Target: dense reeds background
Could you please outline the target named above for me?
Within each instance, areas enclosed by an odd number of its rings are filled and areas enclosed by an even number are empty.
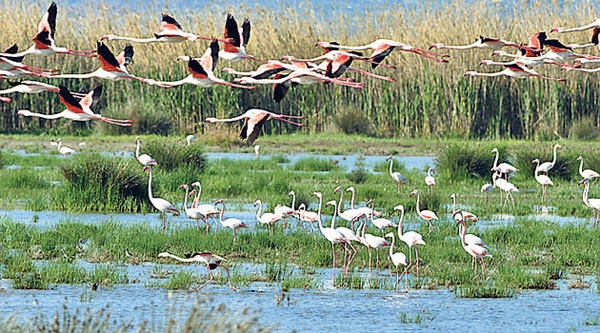
[[[72,90],[87,91],[101,82],[104,86],[104,97],[93,109],[107,116],[135,119],[137,125],[128,130],[100,127],[106,132],[162,133],[167,132],[201,132],[205,130],[202,120],[208,116],[227,117],[238,114],[251,107],[259,107],[278,112],[308,116],[305,129],[293,129],[281,124],[268,124],[265,131],[277,133],[296,130],[313,133],[331,129],[330,125],[355,130],[355,122],[370,122],[360,130],[381,137],[411,137],[512,138],[543,139],[570,136],[579,137],[597,134],[599,81],[595,74],[568,72],[546,66],[537,70],[544,75],[567,78],[567,83],[546,82],[537,79],[481,78],[462,77],[466,70],[495,71],[502,68],[483,68],[478,62],[492,57],[491,50],[448,51],[452,57],[449,64],[436,63],[409,53],[395,51],[385,62],[399,66],[397,70],[377,68],[374,72],[396,78],[395,84],[359,77],[354,79],[366,82],[363,90],[323,85],[297,87],[278,105],[272,99],[270,86],[262,86],[253,91],[244,91],[222,87],[205,88],[186,86],[169,89],[142,85],[138,82],[60,79],[49,79],[50,83],[67,85]],[[457,45],[470,44],[481,34],[525,43],[529,35],[538,31],[549,31],[554,26],[572,27],[587,24],[595,19],[592,1],[566,5],[561,2],[542,1],[505,3],[474,2],[465,7],[462,1],[451,1],[439,7],[424,9],[427,5],[419,5],[415,8],[386,3],[356,13],[346,10],[331,10],[335,15],[321,15],[319,7],[284,5],[277,8],[245,7],[220,9],[210,8],[194,11],[164,8],[182,24],[184,30],[211,36],[221,35],[227,11],[239,19],[248,16],[252,22],[252,36],[246,51],[260,59],[278,59],[285,55],[304,57],[319,56],[321,52],[314,42],[336,40],[344,44],[366,44],[378,38],[398,40],[425,49],[433,42]],[[153,11],[156,5],[117,9],[90,4],[84,15],[59,2],[56,42],[58,46],[80,49],[95,48],[97,39],[108,33],[146,38],[159,30],[160,13]],[[200,56],[208,46],[206,40],[176,44],[134,44],[135,57],[128,70],[135,75],[162,80],[178,80],[187,75],[186,64],[175,60],[178,55]],[[90,128],[67,121],[50,121],[18,118],[16,111],[22,108],[49,113],[60,112],[63,108],[56,95],[50,93],[30,96],[15,95],[12,103],[0,104],[0,130],[7,132],[50,130],[56,132],[88,133]],[[49,3],[39,1],[35,3],[7,0],[1,5],[12,10],[0,11],[2,49],[16,43],[23,49],[30,46],[38,23]],[[89,72],[99,67],[97,59],[58,55],[49,57],[26,56],[25,63],[59,70],[64,74]],[[259,64],[254,62],[229,63],[219,60],[216,75],[232,81],[233,77],[219,71],[225,66],[248,71]],[[564,43],[588,43],[590,32],[556,35]],[[107,41],[115,54],[121,51],[126,42]],[[355,121],[342,121],[339,117],[350,117]],[[598,54],[597,49],[587,49],[591,54]],[[354,65],[366,69],[366,63]]]

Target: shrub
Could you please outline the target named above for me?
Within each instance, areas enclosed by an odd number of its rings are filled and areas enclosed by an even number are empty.
[[[144,153],[146,153],[153,157],[157,162],[160,170],[167,171],[171,171],[177,168],[185,167],[193,169],[193,173],[203,173],[207,164],[207,159],[203,153],[202,145],[194,144],[187,146],[182,140],[173,138],[165,138],[161,137],[148,140],[143,147]]]
[[[519,149],[515,156],[515,166],[520,169],[521,174],[533,176],[536,165],[531,162],[535,159],[539,159],[541,163],[552,161],[553,157],[553,145],[547,144],[536,146],[527,149]],[[552,178],[559,178],[569,180],[573,178],[576,174],[578,165],[576,165],[576,156],[570,151],[563,149],[557,151],[557,159],[554,167],[549,172],[549,176]]]
[[[365,135],[369,136],[373,134],[373,127],[370,120],[365,116],[364,112],[359,110],[351,109],[344,111],[334,117],[333,121],[337,128],[341,131],[346,134],[358,134]]]
[[[464,180],[471,178],[489,178],[491,174],[491,170],[494,156],[490,152],[494,148],[486,144],[479,144],[475,145],[471,144],[451,144],[441,151],[435,159],[436,169],[440,176],[453,182]]]
[[[593,117],[586,117],[582,119],[573,123],[569,131],[569,138],[581,140],[596,140],[600,134],[600,130],[598,128],[595,124],[595,121]]]

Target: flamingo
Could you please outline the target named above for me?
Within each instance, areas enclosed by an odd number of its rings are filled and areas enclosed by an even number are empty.
[[[356,209],[354,205],[355,201],[355,188],[353,187],[349,187],[345,190],[348,192],[348,191],[352,193],[351,200],[351,209],[355,209],[362,213],[367,217],[371,217],[373,213],[375,217],[381,217],[383,213],[376,211],[372,211],[372,209],[368,207],[357,207]]]
[[[460,219],[456,224],[463,224],[461,239],[461,244],[467,253],[472,256],[472,266],[475,270],[475,259],[479,259],[482,269],[482,276],[484,276],[485,267],[484,258],[487,257],[493,258],[492,256],[486,248],[482,246],[474,244],[470,244],[466,243],[465,234],[466,236],[466,226],[464,226],[465,223],[463,219]]]
[[[194,187],[198,187],[198,191],[192,190],[190,193],[194,192],[196,194],[192,204],[192,207],[197,209],[206,217],[205,222],[208,226],[208,218],[212,216],[215,224],[215,235],[218,230],[218,224],[214,217],[220,214],[220,210],[216,209],[214,205],[206,204],[199,204],[199,200],[201,196],[202,192],[202,187],[199,181],[190,184]]]
[[[99,96],[102,90],[102,86],[98,86],[91,91],[83,98],[79,102],[65,86],[59,86],[59,94],[61,103],[66,107],[66,110],[56,114],[44,114],[31,112],[30,110],[19,110],[17,114],[28,117],[29,116],[47,119],[55,119],[64,118],[76,121],[87,121],[96,120],[120,126],[132,126],[132,120],[122,120],[105,117],[95,113],[90,109],[94,96]]]
[[[465,72],[464,76],[485,76],[489,77],[500,76],[505,76],[517,78],[537,77],[543,79],[552,81],[563,82],[567,81],[563,78],[555,78],[544,76],[538,73],[532,69],[526,67],[520,62],[513,63],[515,64],[510,63],[504,64],[504,70],[498,72],[488,73],[484,73],[473,71],[469,71]]]
[[[253,148],[256,159],[259,159],[260,157],[261,146],[259,145],[254,145]]]
[[[195,141],[197,139],[195,135],[191,134],[187,136],[186,137],[186,142],[187,146],[190,146],[194,140]]]
[[[503,163],[497,164],[499,156],[499,152],[497,148],[493,148],[491,152],[496,154],[491,171],[496,171],[497,169],[499,173],[504,174],[506,179],[508,178],[508,173],[513,172],[519,172],[519,169],[515,167],[508,163]]]
[[[141,142],[139,136],[137,136],[136,139],[136,147],[135,156],[138,161],[143,165],[145,166],[150,165],[157,165],[157,163],[152,157],[147,154],[142,154],[140,155]]]
[[[337,215],[341,217],[344,220],[351,223],[353,230],[354,228],[354,223],[360,219],[365,214],[356,209],[349,209],[342,211],[344,192],[341,186],[338,186],[333,192],[334,194],[340,191],[340,198],[339,203],[337,206]]]
[[[306,205],[304,204],[300,204],[298,208],[298,217],[302,222],[306,222],[310,223],[311,226],[314,234],[315,231],[314,226],[314,222],[318,222],[319,218],[318,214],[314,212],[306,210]]]
[[[585,179],[591,180],[591,179],[600,177],[600,174],[594,170],[588,169],[583,170],[583,163],[584,163],[582,155],[577,158],[577,160],[581,161],[580,164],[579,169],[579,173],[585,181]]]
[[[588,180],[587,178],[582,180],[579,184],[584,183],[583,200],[584,204],[594,210],[594,227],[596,227],[598,223],[598,216],[600,213],[600,199],[592,198],[588,198],[589,192],[589,178]]]
[[[590,43],[582,44],[572,44],[566,45],[569,47],[573,49],[585,48],[590,47],[597,46],[600,48],[599,40],[600,34],[600,26],[596,27],[594,27],[593,30],[591,38]]]
[[[143,83],[150,84],[152,80],[135,76],[129,73],[126,67],[132,60],[134,53],[132,45],[127,45],[121,53],[115,57],[108,47],[103,42],[97,42],[97,52],[101,67],[93,72],[81,74],[55,74],[48,76],[51,78],[71,78],[84,79],[95,78],[116,81],[124,79],[131,79],[139,81]]]
[[[393,172],[393,160],[392,155],[390,155],[386,158],[386,162],[388,159],[390,162],[389,173],[390,175],[397,183],[398,194],[400,194],[401,184],[401,182],[409,183],[406,177],[400,173],[398,172]]]
[[[51,69],[47,69],[36,67],[26,65],[22,63],[24,56],[9,56],[16,54],[18,50],[18,46],[14,44],[4,51],[5,56],[0,56],[0,77],[5,78],[16,78],[24,76],[28,76],[47,77],[54,72],[57,70]]]
[[[464,235],[465,243],[468,245],[475,245],[480,246],[485,248],[489,248],[486,242],[484,241],[479,237],[475,235],[466,233],[466,221],[461,219],[460,215],[460,211],[457,211],[457,215],[459,215],[459,219],[460,223],[457,223],[459,227],[458,231],[458,235],[459,237],[463,237],[463,229],[465,229],[464,231]]]
[[[236,242],[236,238],[237,230],[241,228],[248,228],[248,226],[243,222],[239,219],[235,218],[229,218],[223,221],[223,217],[225,208],[224,201],[223,199],[220,199],[215,202],[215,207],[219,204],[221,204],[222,205],[221,210],[219,216],[219,220],[222,226],[233,230],[233,240],[234,244]]]
[[[519,192],[518,188],[513,184],[504,179],[500,178],[500,176],[498,172],[493,174],[493,178],[494,184],[497,187],[502,191],[500,198],[502,202],[502,192],[506,193],[506,197],[503,207],[508,201],[508,200],[510,196],[514,209],[514,197],[512,196],[512,192]]]
[[[522,46],[514,42],[508,41],[499,38],[487,37],[481,36],[473,43],[466,45],[453,46],[440,43],[435,43],[431,44],[430,49],[434,48],[439,49],[465,50],[472,49],[499,49],[503,47],[514,47],[518,48]]]
[[[38,25],[38,33],[33,37],[34,44],[28,49],[20,53],[12,54],[8,53],[0,53],[0,57],[12,56],[19,57],[25,56],[29,54],[41,55],[66,54],[77,56],[94,57],[95,50],[75,50],[62,47],[57,47],[55,44],[54,38],[56,27],[57,6],[55,2],[53,1],[40,21]]]
[[[532,55],[526,51],[524,49],[521,54],[513,54],[507,53],[503,51],[494,51],[492,55],[500,56],[513,57],[514,60],[506,62],[498,62],[490,60],[482,60],[480,64],[485,65],[513,66],[519,64],[524,66],[527,68],[532,68],[540,66],[546,64],[559,66],[564,67],[573,68],[577,68],[581,65],[569,65],[550,59],[545,55]]]
[[[167,252],[163,252],[158,255],[158,257],[167,257],[172,258],[181,262],[196,262],[205,264],[209,272],[209,280],[196,289],[197,290],[202,288],[214,280],[212,273],[212,271],[218,267],[220,267],[226,270],[229,286],[231,290],[236,291],[236,288],[232,284],[230,278],[229,268],[221,263],[227,259],[208,252],[197,252],[192,254],[187,258],[182,258]]]
[[[495,188],[495,184],[485,183],[487,184],[482,185],[481,190],[481,191],[484,195],[484,205],[488,200],[490,204],[491,202],[491,193],[494,189]],[[488,199],[489,197],[489,201]]]
[[[386,238],[392,238],[391,244],[389,248],[389,256],[392,262],[396,268],[396,277],[397,275],[396,284],[396,293],[398,289],[399,282],[402,276],[405,276],[406,287],[408,287],[408,283],[407,279],[409,264],[407,264],[406,257],[404,253],[400,252],[394,252],[393,248],[395,244],[395,236],[393,232],[390,232],[385,235]],[[405,267],[401,276],[397,267],[401,265]]]
[[[552,181],[548,176],[544,175],[540,175],[538,174],[540,170],[539,165],[539,159],[534,159],[531,163],[537,164],[536,168],[534,172],[534,176],[537,182],[542,185],[542,201],[546,201],[546,190],[548,185],[550,185],[554,187],[554,183]]]
[[[244,124],[239,136],[242,140],[246,139],[249,145],[253,144],[260,134],[262,127],[267,120],[272,119],[283,121],[296,126],[303,126],[303,124],[298,123],[288,120],[288,118],[301,119],[305,116],[297,116],[278,114],[266,110],[253,108],[248,110],[239,116],[227,119],[219,119],[212,117],[206,118],[205,122],[213,123],[220,122],[232,122],[244,119]]]
[[[22,80],[24,81],[17,82],[7,81],[11,87],[7,89],[0,90],[0,94],[8,94],[17,92],[27,94],[34,94],[41,93],[46,91],[51,92],[59,93],[61,88],[45,83],[36,81]],[[71,92],[72,95],[76,97],[83,98],[86,94],[75,92]]]
[[[434,211],[428,210],[420,210],[419,204],[420,200],[420,192],[417,190],[413,190],[410,194],[411,197],[416,194],[417,196],[416,209],[417,213],[420,217],[428,222],[429,226],[429,234],[433,229],[432,220],[440,220],[437,216]]]
[[[398,49],[402,51],[411,52],[426,58],[440,62],[446,63],[448,62],[445,58],[449,56],[417,48],[401,42],[385,39],[378,39],[369,44],[361,46],[352,46],[334,45],[339,48],[350,50],[357,50],[374,49],[369,58],[372,62],[371,67],[376,68],[394,49]],[[323,47],[329,46],[329,42],[320,42],[316,45]]]
[[[67,155],[75,152],[75,150],[73,149],[62,145],[62,139],[60,138],[56,140],[57,144],[57,149],[60,154],[62,154],[65,159]]]
[[[372,211],[370,215],[371,217],[371,221],[374,226],[381,230],[382,234],[383,237],[384,235],[384,230],[388,228],[396,228],[397,226],[398,225],[389,220],[384,218],[379,218],[375,219],[374,216],[374,208],[375,204],[373,199],[370,199],[367,203],[367,205],[371,204],[371,211]]]
[[[433,178],[434,169],[430,167],[428,170],[427,175],[425,178],[425,182],[428,188],[428,194],[431,194],[431,188],[436,185],[435,180],[434,176]]]
[[[150,165],[146,165],[143,170],[149,172],[148,189],[148,193],[149,199],[151,203],[155,208],[161,212],[162,222],[162,227],[161,231],[164,232],[166,228],[166,224],[165,217],[166,213],[169,212],[179,217],[180,213],[171,203],[164,199],[160,198],[154,198],[152,191],[152,168]]]
[[[345,243],[341,243],[345,250],[344,255],[344,272],[347,277],[349,268],[349,267],[354,258],[358,251],[351,243],[353,241],[360,242],[359,238],[358,238],[353,230],[343,226],[339,227],[335,227],[335,225],[337,214],[337,201],[333,200],[326,203],[326,206],[330,205],[334,206],[334,213],[331,222],[331,228],[335,229],[338,232],[344,237]],[[347,258],[347,254],[349,254],[349,258]],[[349,250],[347,246],[351,247]]]
[[[400,219],[398,223],[398,238],[405,243],[406,243],[409,248],[409,266],[413,265],[412,264],[412,248],[414,245],[416,257],[416,276],[419,277],[419,263],[418,246],[421,245],[425,246],[426,244],[423,239],[421,234],[417,232],[413,231],[408,231],[405,233],[403,233],[404,209],[404,205],[398,205],[394,207],[394,211],[401,211]]]
[[[143,38],[128,37],[109,34],[103,36],[100,40],[121,40],[138,43],[177,43],[185,41],[189,41],[193,42],[199,39],[206,40],[212,40],[215,38],[207,37],[183,31],[181,25],[170,15],[161,12],[160,33],[155,33],[153,37]],[[223,42],[230,41],[227,39],[218,39],[218,41]]]
[[[369,273],[370,275],[372,257],[371,253],[371,249],[375,249],[376,253],[376,276],[378,276],[379,258],[379,250],[384,251],[384,247],[388,247],[391,245],[385,238],[366,233],[366,223],[364,223],[362,231],[362,235],[360,239],[363,244],[366,245],[369,251]],[[383,252],[386,256],[388,255],[384,252]],[[388,262],[389,264],[389,257]]]
[[[555,165],[557,158],[557,149],[562,149],[562,146],[559,144],[555,144],[553,148],[553,160],[550,162],[546,162],[539,164],[539,165],[536,169],[536,171],[540,171],[545,172],[547,176],[550,169],[552,169]]]
[[[288,195],[293,197],[292,198],[292,202],[291,207],[289,207],[285,205],[278,204],[274,209],[274,213],[282,216],[284,223],[283,229],[285,230],[286,226],[286,222],[285,219],[290,216],[297,216],[297,212],[295,208],[296,195],[294,191],[290,191]],[[256,146],[260,148],[259,144],[254,146],[255,152],[256,150]],[[259,149],[258,149],[259,152],[261,150]]]
[[[548,47],[550,50],[544,54],[544,57],[555,60],[559,61],[563,61],[581,59],[596,60],[600,59],[600,57],[595,56],[586,54],[575,53],[572,48],[563,44],[559,41],[555,39],[546,39],[542,41],[543,45]]]
[[[219,46],[217,41],[213,40],[204,54],[199,60],[186,56],[179,56],[176,60],[187,61],[188,64],[187,69],[190,75],[180,80],[170,82],[158,81],[151,79],[147,82],[151,85],[155,85],[168,88],[187,84],[191,84],[202,87],[210,87],[216,85],[221,85],[243,89],[254,89],[256,87],[240,85],[226,81],[215,76],[214,71],[218,58]]]
[[[478,217],[474,214],[466,211],[461,210],[463,215],[464,219],[468,221],[470,220],[474,221],[478,221]],[[459,217],[457,213],[458,211],[456,208],[456,196],[453,192],[450,196],[453,200],[452,210],[454,219],[458,219]]]
[[[270,236],[274,236],[273,235],[274,224],[278,221],[282,220],[283,216],[278,214],[272,213],[262,213],[262,201],[260,200],[256,200],[254,204],[255,208],[258,204],[258,209],[256,215],[256,219],[262,224],[266,224],[269,230],[270,234]]]
[[[190,218],[194,219],[196,222],[197,230],[199,231],[200,229],[199,224],[199,220],[201,219],[205,222],[206,226],[206,231],[207,235],[210,227],[206,220],[206,216],[196,208],[190,207],[188,207],[189,186],[187,184],[183,184],[178,187],[180,188],[184,188],[185,190],[184,204],[184,208],[186,215]]]
[[[239,29],[236,21],[233,15],[228,14],[226,20],[224,32],[224,38],[231,40],[224,43],[224,49],[218,52],[218,56],[223,59],[233,61],[238,61],[242,59],[258,60],[253,56],[249,55],[244,51],[250,39],[251,25],[249,19],[245,18],[242,24],[241,30]]]
[[[595,29],[600,28],[600,17],[593,22],[587,25],[571,28],[566,29],[561,27],[553,27],[550,32],[567,33],[571,32],[584,31],[590,29]]]
[[[266,79],[276,74],[291,68],[289,66],[278,61],[273,60],[269,60],[252,71],[248,72],[244,72],[236,71],[235,69],[226,67],[221,70],[224,72],[230,74],[244,76],[248,76],[255,79]]]
[[[319,200],[318,217],[319,228],[324,237],[331,243],[333,256],[332,277],[332,285],[334,282],[336,262],[336,255],[334,245],[340,243],[345,243],[346,241],[344,237],[341,233],[334,229],[330,227],[329,228],[323,227],[321,214],[322,208],[323,198],[322,193],[318,192],[313,192],[312,196],[316,196]]]

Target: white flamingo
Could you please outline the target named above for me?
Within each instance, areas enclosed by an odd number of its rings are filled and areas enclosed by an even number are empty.
[[[62,154],[65,159],[67,155],[75,152],[75,150],[73,149],[62,145],[62,139],[60,138],[56,140],[57,144],[57,149],[60,154]]]
[[[580,183],[584,182],[585,186],[583,193],[583,201],[585,205],[593,209],[594,211],[594,227],[596,227],[598,223],[598,216],[600,213],[600,199],[593,198],[589,198],[589,179],[585,179],[580,182]]]
[[[375,249],[376,253],[376,276],[378,276],[379,260],[379,251],[382,251],[387,258],[387,253],[385,253],[384,248],[389,247],[391,244],[385,238],[366,233],[366,229],[367,227],[365,222],[362,231],[362,235],[360,239],[363,244],[366,245],[369,251],[369,275],[371,271],[371,264],[372,258],[371,249]],[[388,259],[388,265],[389,263],[389,257]]]
[[[388,228],[396,228],[397,224],[394,223],[388,219],[383,218],[379,218],[375,219],[374,215],[374,201],[375,200],[371,199],[367,202],[367,205],[371,204],[371,214],[369,214],[371,217],[371,221],[374,226],[381,230],[382,234],[382,238],[384,235],[384,230]]]
[[[495,186],[499,188],[502,191],[501,194],[500,201],[502,201],[502,192],[507,193],[506,194],[506,198],[503,205],[504,207],[508,201],[508,200],[510,196],[512,203],[514,209],[514,198],[512,194],[512,192],[519,192],[518,188],[513,184],[500,177],[500,176],[499,172],[497,172],[493,174],[493,179]]]
[[[491,152],[496,154],[491,171],[496,171],[497,169],[500,173],[505,175],[505,179],[509,178],[508,177],[508,173],[513,172],[519,172],[519,169],[515,167],[508,163],[503,163],[497,164],[498,162],[499,156],[499,152],[497,148],[493,148]]]
[[[355,208],[355,192],[356,192],[354,187],[349,187],[345,190],[348,192],[348,191],[352,193],[351,200],[350,205],[351,203],[351,209],[355,209],[364,214],[365,216],[369,218],[373,215],[370,214],[374,214],[377,217],[381,217],[382,213],[365,206],[366,207],[357,207]]]
[[[403,233],[404,209],[404,205],[398,205],[394,207],[394,211],[401,211],[400,219],[398,225],[398,236],[400,240],[407,244],[409,248],[409,266],[412,265],[412,248],[414,245],[416,257],[416,276],[419,277],[419,263],[418,246],[421,245],[425,246],[426,244],[423,239],[421,234],[417,232],[413,231],[408,231],[405,233]]]
[[[199,202],[202,192],[202,187],[199,181],[190,184],[194,187],[198,187],[198,191],[192,190],[190,193],[194,192],[196,194],[194,199],[192,203],[192,207],[199,210],[202,214],[206,216],[205,222],[208,226],[208,218],[210,217],[214,219],[215,226],[215,235],[218,230],[219,223],[213,218],[217,216],[220,212],[214,205],[208,204],[200,204]]]
[[[161,231],[164,232],[166,228],[166,224],[165,219],[166,212],[169,212],[175,215],[180,215],[180,213],[171,203],[164,199],[160,198],[154,198],[152,191],[152,169],[150,165],[146,165],[143,170],[149,172],[148,189],[148,193],[149,199],[151,203],[155,208],[161,212],[162,222],[162,227]]]
[[[210,227],[206,220],[206,216],[201,213],[198,209],[192,207],[188,207],[189,186],[187,184],[183,184],[179,187],[185,189],[184,205],[184,209],[186,214],[189,218],[194,219],[196,222],[197,230],[200,231],[199,222],[201,218],[205,223],[207,227],[206,231],[207,234]]]
[[[580,164],[579,169],[579,173],[585,181],[585,179],[591,180],[591,179],[600,177],[600,174],[594,170],[588,169],[583,170],[583,165],[584,161],[582,156],[580,156],[576,159],[580,161],[581,161]]]
[[[342,234],[345,240],[346,244],[341,243],[345,247],[344,260],[344,272],[347,277],[348,274],[349,266],[354,258],[358,251],[351,243],[352,241],[361,242],[353,231],[348,228],[343,226],[339,227],[335,227],[335,223],[337,215],[337,201],[333,200],[326,203],[326,205],[334,205],[334,213],[331,222],[331,228],[333,228],[341,234]],[[347,246],[351,247],[349,250]],[[349,253],[349,257],[347,256]]]
[[[145,166],[152,165],[157,165],[157,163],[152,157],[147,154],[140,154],[141,142],[139,137],[136,137],[136,147],[135,156],[138,161],[143,165]]]
[[[335,244],[339,244],[347,242],[342,234],[332,228],[327,228],[323,227],[321,213],[322,209],[323,197],[321,192],[315,192],[311,195],[318,197],[319,199],[318,218],[319,228],[324,237],[331,243],[333,256],[332,275],[332,284],[333,286],[335,274],[336,260]]]
[[[233,230],[233,242],[235,243],[237,239],[237,230],[241,228],[248,228],[248,227],[244,222],[239,219],[235,218],[228,218],[224,220],[223,219],[224,212],[225,208],[224,201],[223,199],[220,199],[215,202],[215,207],[219,204],[221,204],[222,205],[219,216],[219,220],[222,226]]]
[[[209,279],[203,284],[196,289],[197,290],[202,288],[214,280],[212,273],[212,271],[218,267],[221,267],[226,270],[229,285],[230,289],[235,291],[237,289],[232,285],[231,281],[228,267],[227,267],[221,263],[227,259],[208,252],[198,252],[194,253],[187,258],[182,258],[167,252],[162,252],[157,257],[172,258],[181,262],[193,263],[197,262],[205,264],[209,271]]]
[[[360,219],[360,218],[365,215],[359,211],[355,209],[348,209],[344,211],[341,210],[343,205],[344,192],[341,186],[339,186],[335,189],[334,190],[334,194],[338,192],[340,192],[340,198],[339,202],[337,206],[337,215],[343,219],[344,220],[351,223],[352,227],[353,230],[354,228],[354,223]]]
[[[389,255],[393,264],[395,265],[396,269],[396,277],[397,275],[396,284],[396,293],[398,289],[399,282],[402,276],[405,276],[406,288],[408,288],[408,282],[407,278],[409,265],[407,262],[405,254],[401,252],[394,252],[393,250],[395,243],[395,236],[393,232],[390,232],[385,235],[386,238],[392,238],[392,242],[389,249]],[[402,275],[399,275],[399,270],[398,268],[401,264],[404,268]]]
[[[389,155],[386,159],[386,161],[390,161],[389,173],[393,180],[397,182],[398,194],[400,193],[401,187],[401,182],[408,183],[408,181],[406,177],[400,173],[398,172],[394,172],[393,169],[393,160],[392,155]]]
[[[534,172],[534,176],[537,182],[541,185],[542,185],[542,202],[546,201],[546,194],[547,186],[550,185],[554,187],[554,183],[552,181],[548,176],[539,174],[540,171],[539,166],[539,159],[534,159],[531,163],[537,164],[536,168]]]
[[[474,214],[467,211],[461,210],[465,220],[469,221],[470,220],[474,221],[478,221],[478,217]],[[454,219],[458,219],[460,218],[458,214],[457,215],[456,200],[456,196],[453,192],[450,196],[453,200],[453,204],[452,208],[453,216]]]
[[[254,204],[255,208],[258,204],[258,209],[256,215],[256,219],[262,224],[266,224],[269,229],[270,236],[274,236],[273,235],[274,224],[278,221],[282,220],[284,216],[274,213],[262,213],[262,201],[260,200],[256,200]]]
[[[434,211],[428,210],[420,210],[420,194],[418,190],[413,190],[410,194],[411,197],[416,194],[417,195],[416,208],[416,209],[418,216],[427,221],[429,225],[429,231],[430,233],[433,229],[432,220],[440,220],[437,216]]]
[[[428,188],[428,194],[431,194],[431,191],[432,187],[436,185],[435,179],[433,175],[433,174],[435,171],[434,169],[430,167],[428,170],[427,175],[425,178],[425,182]]]
[[[553,159],[551,162],[547,162],[541,163],[537,168],[536,166],[536,171],[538,171],[545,172],[547,177],[549,170],[550,170],[555,166],[557,158],[557,149],[562,149],[562,146],[559,144],[555,144],[553,148]]]
[[[461,239],[461,243],[463,247],[468,254],[472,256],[472,266],[475,274],[475,263],[476,259],[479,259],[482,269],[482,276],[484,276],[485,267],[484,258],[488,257],[492,258],[492,256],[486,248],[482,246],[474,244],[468,244],[465,237],[466,233],[466,228],[465,223],[463,219],[462,219],[457,222],[457,224],[463,224]]]

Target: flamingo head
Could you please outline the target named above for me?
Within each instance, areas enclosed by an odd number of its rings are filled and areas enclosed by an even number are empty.
[[[412,190],[414,191],[410,192],[409,196],[411,196],[411,197],[416,194],[418,194],[418,190]]]
[[[454,194],[453,192],[450,196],[450,198],[454,198],[452,199],[456,198],[455,192]]]
[[[336,206],[337,204],[338,203],[334,200],[330,200],[332,201],[328,201],[326,204],[326,206],[331,205]]]
[[[143,171],[150,171],[150,173],[152,169],[150,165],[146,165],[145,167],[144,165]]]
[[[299,211],[303,211],[306,210],[306,205],[303,203],[299,205],[298,209]]]
[[[241,78],[236,78],[235,77],[234,82],[239,83],[246,84],[250,84],[254,82],[254,79],[250,77],[239,77]]]
[[[161,257],[167,257],[169,256],[167,252],[161,252],[163,253],[159,253],[158,255],[159,259]]]
[[[213,117],[209,117],[205,119],[205,122],[212,123],[216,122],[217,120],[218,119]]]
[[[291,196],[295,196],[295,192],[294,191],[290,191],[288,195]]]
[[[374,203],[374,201],[375,200],[371,199],[369,200],[368,200],[366,204],[369,205]]]
[[[354,187],[350,187],[345,190],[347,191],[352,192],[356,192],[355,191]]]
[[[488,65],[493,61],[489,60],[485,59],[487,60],[482,60],[480,63],[480,65]]]
[[[403,212],[404,212],[404,206],[401,204],[396,206],[392,209],[395,211],[399,210]]]
[[[390,155],[386,157],[386,161],[391,160],[393,157],[393,155]]]
[[[583,159],[582,155],[581,157],[580,155],[577,159],[578,161]]]
[[[187,184],[183,184],[179,186],[179,188],[188,189],[189,188]]]
[[[465,72],[464,76],[473,76],[477,75],[477,72],[473,71],[468,71],[466,72]]]
[[[189,56],[178,56],[176,60],[179,61],[190,61],[191,59],[191,57]]]
[[[444,44],[440,43],[432,43],[429,48],[430,50],[434,48],[441,48],[445,46]]]
[[[105,35],[101,37],[100,40],[102,41],[107,40],[111,40],[113,37],[113,35]]]
[[[562,151],[562,146],[560,144],[556,144],[555,146],[557,149],[561,149]]]
[[[261,200],[256,200],[254,203],[254,207],[255,207],[262,204]]]
[[[201,186],[200,182],[197,181],[197,182],[192,183],[191,185],[194,187],[200,187]]]
[[[197,193],[195,189],[192,189],[189,193],[190,196],[192,196],[196,194]]]
[[[281,60],[282,61],[295,61],[296,59],[295,57],[287,55],[286,55],[282,57]]]
[[[560,32],[558,33],[562,32],[563,28],[557,27],[553,27],[551,30],[551,32]]]
[[[222,72],[223,72],[231,74],[231,73],[235,71],[233,68],[226,68],[228,67],[224,68],[223,67]]]
[[[532,160],[532,163],[535,164],[535,163],[539,164],[539,159],[535,158],[537,159]]]
[[[493,148],[491,152],[492,153],[498,153],[498,149],[497,148]]]
[[[315,196],[319,198],[322,198],[322,193],[320,192],[314,192],[313,191],[312,196]]]
[[[390,233],[385,234],[385,238],[394,238],[395,236],[393,232],[388,232]]]
[[[335,188],[333,192],[334,194],[337,193],[337,192],[342,190],[342,188],[343,187],[339,186]]]
[[[223,204],[224,203],[223,199],[220,199],[216,201],[214,205],[215,205],[215,206],[219,204]]]

